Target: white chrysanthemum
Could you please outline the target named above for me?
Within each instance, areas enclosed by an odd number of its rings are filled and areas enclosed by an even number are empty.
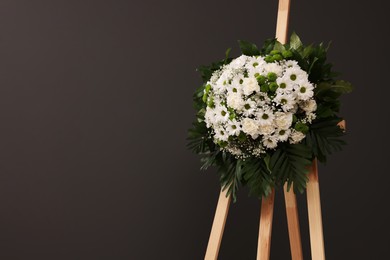
[[[284,65],[289,68],[292,67],[299,67],[298,62],[294,60],[288,60],[284,62]]]
[[[237,120],[233,119],[234,120],[229,120],[227,123],[226,130],[229,136],[237,136],[239,135],[241,131],[241,127]]]
[[[245,102],[242,98],[241,94],[232,92],[227,95],[227,105],[232,108],[237,110],[241,110],[244,108]]]
[[[305,134],[301,133],[303,132],[297,131],[294,129],[293,129],[290,135],[290,140],[288,141],[292,144],[295,144],[300,142],[301,141],[305,138]]]
[[[278,129],[276,132],[278,141],[282,142],[287,141],[291,132],[291,130],[289,129]]]
[[[248,99],[247,101],[246,99],[243,110],[243,115],[249,117],[249,116],[253,116],[255,112],[257,107],[257,103],[254,101],[250,99]]]
[[[218,127],[215,129],[215,133],[214,138],[217,140],[224,141],[228,141],[229,136],[226,131],[223,127]]]
[[[226,87],[228,91],[229,92],[239,93],[242,94],[243,92],[243,85],[242,85],[244,77],[240,75],[235,75],[231,81],[231,82],[229,85],[228,83]]]
[[[253,97],[258,100],[257,103],[259,107],[269,107],[271,102],[272,102],[272,101],[266,93],[260,92],[261,93],[257,93],[256,96]]]
[[[283,107],[281,108],[285,111],[289,111],[294,108],[294,106],[296,103],[295,99],[295,95],[294,93],[286,94],[282,93],[278,93],[274,99],[274,102],[279,105]]]
[[[244,55],[241,55],[241,56],[233,60],[229,65],[229,67],[236,69],[241,69],[246,63],[249,57]]]
[[[283,129],[285,130],[291,127],[293,120],[293,115],[292,113],[276,112],[275,115],[275,124],[279,129]]]
[[[300,85],[295,87],[295,92],[298,98],[299,99],[305,101],[313,97],[314,93],[313,91],[314,87],[312,84],[306,81],[300,84]]]
[[[266,109],[264,110],[260,110],[256,113],[257,121],[258,121],[260,125],[268,125],[272,124],[275,117],[273,113],[270,109]]]
[[[243,83],[243,93],[248,96],[249,95],[255,92],[255,93],[260,91],[260,87],[256,79],[252,77],[253,78],[244,78]]]
[[[259,133],[262,135],[270,135],[275,132],[275,126],[273,124],[269,124],[267,125],[260,125],[259,128]]]
[[[209,108],[206,110],[205,117],[206,126],[209,128],[212,127],[216,122],[216,117],[215,119],[216,113],[215,109]]]
[[[303,80],[307,80],[308,76],[307,73],[297,66],[294,66],[290,68],[286,68],[284,75],[285,80],[289,80],[291,82],[299,82]]]
[[[276,82],[278,85],[277,93],[285,94],[286,93],[291,93],[291,90],[292,92],[294,88],[294,84],[292,84],[290,80],[287,79],[287,77],[281,77],[277,78]]]
[[[264,74],[264,66],[266,63],[262,57],[250,57],[252,58],[248,60],[245,66],[246,69],[249,77],[251,77],[255,78],[260,75]]]
[[[223,123],[228,121],[229,117],[229,113],[226,107],[221,105],[220,105],[215,108],[215,116],[216,122]]]
[[[255,120],[248,118],[244,118],[242,122],[242,131],[247,134],[251,136],[254,140],[255,139],[259,136],[259,128],[257,123]]]
[[[269,136],[265,138],[264,137],[262,144],[263,142],[263,145],[269,149],[273,149],[277,147],[277,138],[274,136]]]
[[[264,72],[266,75],[271,72],[276,74],[277,76],[281,76],[283,71],[282,65],[281,67],[277,62],[272,62],[274,63],[268,63],[264,64]]]
[[[310,113],[316,111],[317,108],[317,104],[315,100],[313,99],[311,99],[301,103],[300,106],[306,113]]]

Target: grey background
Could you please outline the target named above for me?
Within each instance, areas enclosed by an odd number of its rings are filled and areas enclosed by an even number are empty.
[[[191,100],[192,92],[202,82],[194,68],[222,58],[227,47],[234,47],[233,54],[238,55],[237,38],[260,43],[275,34],[277,0],[207,1],[166,0],[98,1],[0,0],[0,259],[203,259],[219,191],[218,177],[213,170],[200,173],[198,157],[185,150],[186,131],[194,117]],[[349,147],[331,157],[328,164],[320,167],[320,176],[326,251],[327,259],[385,259],[389,256],[388,237],[381,237],[389,232],[388,189],[389,182],[388,157],[389,89],[388,13],[381,1],[320,1],[298,0],[292,2],[290,29],[296,31],[305,43],[334,41],[328,57],[345,78],[353,82],[356,88],[354,93],[344,98],[343,114],[347,120]],[[231,207],[221,248],[220,259],[255,259],[260,204],[243,189],[239,195],[239,201]],[[286,259],[290,257],[283,196],[279,190],[276,198],[271,258]],[[299,203],[305,259],[310,259],[305,195],[299,195]]]

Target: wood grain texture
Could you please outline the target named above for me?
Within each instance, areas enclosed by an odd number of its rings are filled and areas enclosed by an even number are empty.
[[[282,44],[286,43],[287,36],[288,30],[289,15],[290,9],[290,0],[279,0],[278,13],[277,20],[276,33],[276,37]]]
[[[309,181],[307,187],[307,198],[308,208],[309,226],[310,236],[311,250],[312,260],[325,260],[325,254],[323,234],[322,218],[320,198],[319,182],[318,175],[318,169],[317,160],[314,160],[309,173]]]
[[[291,191],[287,191],[287,183],[284,186],[284,191],[286,211],[288,227],[292,260],[302,260],[303,256],[301,238],[299,220],[296,196],[294,192],[292,186],[290,190]]]
[[[229,208],[231,201],[231,196],[226,196],[226,191],[221,191],[219,197],[217,206],[213,223],[206,252],[204,260],[217,260],[221,242],[227,217]]]
[[[273,219],[274,203],[275,192],[273,189],[271,193],[268,197],[262,199],[260,219],[259,232],[258,246],[257,255],[257,260],[268,260],[270,256],[271,237],[272,231],[272,223]]]

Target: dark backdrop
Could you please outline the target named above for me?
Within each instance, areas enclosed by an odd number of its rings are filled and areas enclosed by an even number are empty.
[[[225,48],[234,47],[234,54],[238,55],[237,38],[259,43],[275,34],[277,0],[208,1],[158,0],[105,1],[1,0],[0,8],[0,259],[178,259],[203,259],[219,191],[218,177],[213,170],[200,173],[198,157],[185,150],[186,131],[194,117],[191,100],[192,93],[201,82],[195,67],[223,58]],[[385,259],[389,256],[388,237],[381,236],[389,231],[388,190],[389,180],[388,160],[389,86],[388,13],[382,1],[326,1],[292,0],[290,29],[296,31],[305,43],[334,41],[328,57],[345,78],[353,82],[356,88],[354,93],[344,98],[343,113],[347,120],[349,147],[331,157],[328,165],[320,167],[320,174],[326,253],[328,259]],[[244,190],[239,193],[239,201],[231,207],[219,259],[255,259],[258,229],[259,203]],[[283,194],[278,190],[276,198],[271,256],[274,260],[290,258]],[[299,203],[305,259],[310,259],[305,195],[299,195]]]

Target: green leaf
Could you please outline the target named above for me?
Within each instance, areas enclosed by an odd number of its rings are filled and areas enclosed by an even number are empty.
[[[260,55],[260,53],[256,45],[250,42],[242,40],[237,41],[239,42],[240,49],[242,53],[243,54],[249,56],[253,56]]]
[[[262,55],[266,55],[270,53],[274,48],[275,43],[277,42],[276,38],[271,38],[273,39],[267,39],[264,43],[262,47],[261,52]]]
[[[320,162],[326,162],[327,156],[333,153],[342,149],[342,146],[346,144],[344,140],[341,139],[345,134],[343,130],[337,125],[342,119],[338,117],[330,117],[317,120],[310,125],[310,129],[305,138],[303,142],[312,150],[315,157],[317,157]]]
[[[286,144],[277,150],[272,156],[270,160],[270,167],[273,175],[277,181],[276,185],[282,185],[287,182],[293,184],[295,192],[301,192],[301,193],[305,190],[308,177],[308,168],[312,162],[312,153],[310,149],[307,145],[301,144]]]
[[[228,48],[225,53],[225,60],[224,61],[226,65],[228,63],[230,58],[229,58],[231,50],[233,49],[229,48]]]
[[[298,35],[294,32],[293,32],[290,38],[290,48],[293,49],[298,50],[303,45]]]
[[[283,44],[282,44],[278,41],[276,41],[274,45],[274,48],[273,49],[281,52],[286,50],[286,49]]]
[[[250,195],[253,195],[260,199],[263,197],[267,197],[271,192],[274,185],[271,174],[266,164],[265,160],[254,158],[247,159],[241,164],[243,165],[242,170],[245,181],[249,189]]]

